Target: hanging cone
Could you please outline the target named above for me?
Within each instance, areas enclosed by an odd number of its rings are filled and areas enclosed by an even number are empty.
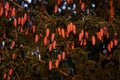
[[[111,57],[107,56],[107,60],[110,60],[110,58]]]
[[[113,41],[111,39],[110,44],[112,50],[113,47]]]
[[[26,22],[27,18],[27,13],[25,13],[24,16],[23,20],[24,18],[24,22]]]
[[[88,32],[85,32],[85,37],[87,40],[89,36]]]
[[[20,31],[22,34],[23,30],[23,29],[24,28],[20,27]]]
[[[113,5],[113,0],[110,0],[109,4],[111,8]]]
[[[10,76],[9,74],[7,80],[10,80]]]
[[[7,75],[5,72],[3,77],[5,78],[3,79],[6,79]]]
[[[61,2],[61,0],[57,0],[57,1],[58,6]]]
[[[64,39],[65,37],[65,30],[63,29],[61,29],[61,34]]]
[[[70,33],[71,29],[70,28],[70,24],[67,25],[67,29],[68,35]]]
[[[113,42],[114,42],[114,46],[117,46],[118,44],[118,39],[114,39]]]
[[[111,51],[111,47],[110,42],[107,47],[108,51],[110,52]]]
[[[107,31],[108,31],[106,26],[104,26],[103,31],[103,35],[106,36],[107,35]]]
[[[68,5],[71,1],[72,0],[67,0]]]
[[[2,16],[4,12],[3,7],[1,7],[0,10],[0,16]]]
[[[57,29],[59,35],[61,36],[61,30],[59,26]]]
[[[81,5],[82,1],[82,0],[79,1]]]
[[[5,9],[5,16],[8,17],[8,10]]]
[[[111,59],[113,55],[111,54],[109,54],[110,59]]]
[[[83,46],[86,46],[87,42],[86,39],[84,39],[83,44]]]
[[[46,31],[46,37],[48,37],[50,32],[49,28],[47,28]]]
[[[9,3],[7,1],[5,4],[5,9],[8,10],[9,10]]]
[[[84,45],[83,44],[83,40],[80,41],[80,46]]]
[[[79,33],[79,41],[82,41],[82,33]]]
[[[109,36],[109,32],[107,32],[106,37],[108,40]]]
[[[47,45],[47,37],[45,35],[44,40],[44,45]]]
[[[54,40],[53,43],[53,50],[56,46],[56,40]]]
[[[14,54],[16,53],[12,53],[12,59],[14,60],[16,55]]]
[[[9,75],[12,75],[13,71],[13,69],[9,69]]]
[[[81,6],[81,10],[84,10],[85,6],[85,5],[82,1]]]
[[[14,25],[16,28],[17,24],[17,20],[18,19],[14,18]]]
[[[96,39],[94,35],[92,37],[92,45],[94,46],[96,43]]]
[[[37,33],[35,36],[35,43],[37,43],[39,39],[39,37]]]
[[[107,58],[107,60],[110,60],[112,58],[112,54],[109,54]]]
[[[104,32],[102,28],[100,28],[100,36],[103,37],[103,32]]]
[[[77,26],[73,25],[73,34],[76,34],[76,27]]]
[[[54,13],[57,13],[58,11],[58,5],[55,5],[54,8]]]
[[[81,33],[82,39],[84,35],[84,30],[82,28]]]
[[[55,60],[55,68],[58,68],[59,64],[59,60],[57,60],[59,59]]]
[[[66,31],[66,32],[66,36],[68,39],[69,35],[68,31]]]
[[[25,35],[29,35],[28,34],[29,29],[27,28],[25,32]]]
[[[37,32],[36,31],[36,26],[33,25],[32,28],[33,33]]]
[[[114,36],[117,36],[119,34],[116,32],[114,32]]]
[[[62,60],[66,59],[65,58],[65,52],[63,50],[62,55]]]
[[[14,48],[15,44],[15,41],[12,41],[11,47]]]
[[[99,35],[99,39],[102,43],[103,41],[103,37],[100,33]]]
[[[24,19],[25,18],[21,17],[21,24],[23,27],[24,23]]]
[[[97,32],[96,35],[98,40],[100,40],[100,32]]]
[[[73,31],[73,23],[71,21],[70,26],[70,31]]]
[[[71,47],[73,50],[74,48],[74,42],[72,42]]]
[[[61,61],[61,56],[62,55],[58,54],[58,60]]]
[[[110,18],[113,19],[115,14],[114,9],[115,8],[111,7],[110,12]]]
[[[49,69],[51,72],[52,68],[52,61],[49,61]]]
[[[114,34],[114,38],[117,39],[118,37],[118,33],[116,31]]]
[[[16,10],[17,9],[13,8],[13,16],[16,16]]]
[[[108,30],[106,26],[104,26],[103,31],[103,35],[108,39],[109,38],[109,34]]]
[[[11,16],[14,17],[15,17],[16,13],[16,9],[14,7],[11,11]]]
[[[55,37],[55,33],[52,33],[51,37],[51,41],[52,43]]]
[[[18,26],[21,22],[21,19],[22,18],[18,17]]]
[[[103,41],[103,36],[100,31],[99,33],[98,31],[97,36],[97,37],[102,43]]]
[[[53,47],[53,45],[51,44],[49,44],[49,52],[51,52]]]

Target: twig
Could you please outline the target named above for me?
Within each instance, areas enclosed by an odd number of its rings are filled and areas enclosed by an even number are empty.
[[[45,61],[40,59],[41,60],[37,60],[40,62],[45,64],[46,62]]]
[[[11,0],[9,1],[16,6],[21,10],[25,9],[24,8],[15,2],[14,2]],[[27,10],[27,12],[33,12],[35,11]]]
[[[16,75],[19,80],[20,78],[17,72],[15,72]]]
[[[18,8],[23,9],[20,5],[16,3],[11,0],[9,1],[11,2],[18,7]]]
[[[68,75],[69,74],[65,72],[61,70],[60,69],[60,73],[67,77]]]

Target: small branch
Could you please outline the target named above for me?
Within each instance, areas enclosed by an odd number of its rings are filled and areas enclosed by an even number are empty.
[[[16,75],[19,80],[20,78],[17,72],[15,72]]]
[[[61,70],[60,69],[60,73],[67,77],[68,77],[68,73],[65,72]]]
[[[20,5],[14,2],[12,1],[14,0],[10,0],[10,2],[16,6],[21,9],[23,9]]]
[[[40,59],[41,60],[37,60],[40,62],[46,64],[46,62],[45,61]],[[31,57],[27,56],[25,56],[25,58],[29,59],[33,59]]]
[[[14,0],[10,0],[10,2],[19,8],[19,10],[23,10],[24,8],[15,2],[12,1]],[[27,10],[27,12],[33,12],[35,11]]]
[[[45,61],[40,59],[41,60],[37,60],[40,62],[45,64],[46,62]]]

